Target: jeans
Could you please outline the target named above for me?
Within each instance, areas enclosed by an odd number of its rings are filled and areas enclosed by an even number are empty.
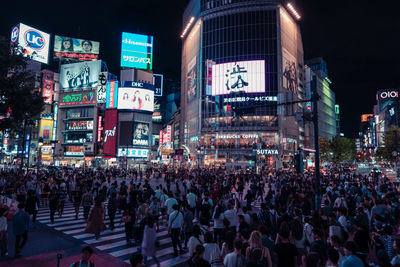
[[[16,239],[15,246],[16,254],[17,256],[22,249],[25,244],[26,244],[27,240],[27,231],[24,232],[24,233],[20,235],[16,235]],[[21,237],[22,239],[22,244],[21,241]]]
[[[191,230],[190,232],[186,232],[184,233],[185,239],[184,247],[187,248],[187,244],[189,239],[192,235],[192,234]]]
[[[7,231],[5,235],[0,241],[0,256],[3,257],[6,255],[8,246]]]
[[[171,235],[172,243],[175,255],[176,254],[178,254],[178,248],[179,246],[179,250],[182,251],[182,248],[181,243],[179,238],[180,234],[180,228],[172,228],[171,231]]]

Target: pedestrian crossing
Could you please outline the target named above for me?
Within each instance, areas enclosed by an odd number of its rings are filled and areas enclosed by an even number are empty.
[[[39,209],[37,216],[37,221],[53,229],[76,239],[99,250],[128,263],[132,253],[137,253],[140,243],[135,243],[134,246],[128,246],[126,242],[125,230],[124,223],[120,223],[121,221],[122,214],[117,213],[114,221],[115,229],[111,231],[108,229],[101,233],[99,239],[96,240],[95,236],[92,234],[85,233],[86,223],[83,216],[83,209],[81,206],[80,208],[77,220],[75,217],[75,209],[71,203],[65,203],[64,214],[59,218],[57,211],[54,218],[54,223],[51,223],[50,216],[50,211],[48,207],[43,207]],[[185,263],[188,259],[188,252],[175,258],[173,252],[172,242],[166,227],[160,225],[160,229],[157,233],[157,239],[161,245],[157,249],[156,255],[160,263],[160,266],[175,266]],[[154,261],[150,256],[148,259],[148,266],[156,266]],[[106,220],[104,221],[107,227],[109,227],[109,219],[106,214]]]

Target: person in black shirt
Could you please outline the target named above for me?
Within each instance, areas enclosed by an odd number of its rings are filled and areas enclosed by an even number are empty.
[[[280,267],[295,267],[296,260],[297,254],[298,256],[298,251],[295,245],[290,243],[289,239],[290,233],[289,227],[287,223],[283,221],[280,228],[276,238],[275,245],[275,251],[277,255],[278,261],[277,266]]]

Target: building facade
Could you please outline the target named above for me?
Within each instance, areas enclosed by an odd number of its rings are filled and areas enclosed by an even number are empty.
[[[201,166],[214,165],[223,165],[229,167],[269,166],[274,167],[289,167],[298,148],[304,146],[305,135],[304,128],[296,122],[293,116],[296,110],[303,107],[299,104],[283,104],[305,98],[303,50],[300,30],[296,20],[296,14],[280,1],[237,1],[233,0],[215,1],[206,0],[192,1],[188,4],[183,16],[183,31],[181,37],[183,41],[181,77],[181,102],[180,145],[187,147],[187,153],[191,155],[192,161]]]

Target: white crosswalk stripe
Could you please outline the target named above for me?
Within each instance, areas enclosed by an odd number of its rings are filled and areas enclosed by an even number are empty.
[[[125,228],[124,224],[120,224],[122,214],[117,213],[114,221],[115,225],[115,229],[112,231],[108,229],[101,233],[99,239],[96,239],[94,235],[92,234],[85,233],[86,223],[83,217],[83,209],[81,206],[78,215],[78,219],[75,218],[75,210],[72,203],[66,203],[62,217],[59,217],[57,211],[54,217],[54,222],[52,225],[50,218],[50,212],[48,207],[43,207],[39,209],[37,216],[37,221],[55,230],[81,241],[122,260],[129,263],[129,259],[132,254],[137,252],[139,248],[139,244],[137,243],[133,246],[128,246],[126,242]],[[156,254],[161,266],[174,266],[185,263],[188,258],[188,252],[175,258],[171,239],[165,226],[160,226],[160,231],[157,232],[157,237],[160,244]],[[148,262],[148,266],[155,266],[154,260],[149,256]],[[107,214],[105,222],[108,227],[109,224],[109,218]]]

